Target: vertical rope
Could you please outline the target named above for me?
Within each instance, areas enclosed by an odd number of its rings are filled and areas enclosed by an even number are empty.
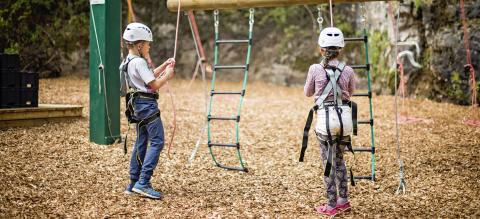
[[[128,8],[128,21],[129,23],[136,22],[136,18],[133,8],[132,0],[127,0]]]
[[[472,108],[478,107],[477,106],[477,95],[476,84],[475,71],[471,61],[471,54],[469,36],[468,26],[467,19],[465,13],[465,11],[464,0],[460,0],[461,17],[464,36],[463,37],[464,45],[466,52],[466,58],[467,66],[465,67],[469,68],[470,77],[471,95]]]
[[[174,138],[176,131],[176,106],[174,97],[168,82],[166,84],[166,88],[171,100],[172,107],[173,113],[173,125],[172,132],[170,140],[168,147],[168,152],[167,152],[169,160],[170,159],[172,159],[171,154],[171,148],[173,144]],[[174,49],[174,53],[173,58],[176,59],[178,41],[178,37],[179,23],[180,17],[181,1],[179,0],[178,1],[177,17],[176,28],[175,40]]]
[[[181,2],[182,1],[178,0],[177,18],[176,29],[175,40],[174,49],[174,53],[173,57],[175,60],[177,51],[178,38],[178,34],[179,24],[180,16]]]
[[[406,184],[404,178],[404,168],[403,161],[401,158],[400,135],[399,125],[398,118],[398,87],[397,83],[398,79],[397,80],[398,74],[398,68],[395,68],[395,76],[394,74],[395,80],[395,125],[396,133],[397,155],[397,160],[399,167],[399,186],[397,189],[396,194],[405,193],[406,191]],[[397,7],[396,21],[393,15],[393,11],[391,3],[389,1],[388,6],[388,11],[392,18],[392,24],[394,28],[395,48],[395,60],[398,61],[398,49],[399,29],[400,4],[400,2]]]
[[[98,87],[99,87],[98,91],[100,95],[102,93],[101,78],[101,73],[103,76],[103,84],[105,107],[107,119],[107,124],[110,137],[110,138],[114,138],[112,133],[111,126],[111,118],[110,118],[106,91],[107,93],[105,78],[105,68],[103,64],[103,61],[100,49],[97,31],[95,17],[92,4],[90,4],[90,8],[91,12],[92,20],[94,31],[97,48],[98,55],[100,63],[99,62],[98,71]]]
[[[333,27],[334,26],[333,21],[333,13],[332,4],[332,0],[329,0],[329,5],[330,15],[331,27]]]

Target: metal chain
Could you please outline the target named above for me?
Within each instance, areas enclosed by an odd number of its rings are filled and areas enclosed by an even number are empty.
[[[249,10],[250,14],[249,15],[249,31],[251,32],[253,31],[254,17],[255,9],[251,8]]]
[[[214,10],[214,19],[215,33],[218,33],[219,21],[219,12],[218,10]]]
[[[363,25],[364,30],[366,27],[366,10],[365,3],[361,3],[360,5],[361,9],[361,21]]]
[[[324,19],[323,19],[321,11],[321,7],[319,6],[317,6],[318,16],[317,20],[319,27],[319,34],[322,31],[323,27],[323,23]]]

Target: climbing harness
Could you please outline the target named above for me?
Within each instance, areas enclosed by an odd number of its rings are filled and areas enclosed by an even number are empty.
[[[352,148],[354,152],[369,152],[371,155],[371,175],[367,176],[355,176],[351,178],[358,179],[367,179],[375,182],[375,145],[374,130],[373,107],[372,100],[370,67],[369,58],[368,39],[366,25],[366,10],[363,2],[360,6],[362,13],[363,33],[362,37],[345,38],[344,41],[347,42],[363,42],[365,50],[365,64],[361,65],[349,65],[354,69],[362,69],[366,71],[367,77],[368,93],[355,93],[351,96],[356,97],[369,97],[369,120],[357,120],[356,104],[351,103],[352,113],[353,135],[357,135],[357,125],[370,125],[371,147],[354,147]],[[308,132],[311,126],[306,125],[304,129],[304,139],[308,137]],[[314,110],[309,115],[307,119],[307,124],[309,124],[308,121],[313,119],[313,114]],[[304,146],[308,142],[304,141],[302,143],[302,148],[307,146]],[[355,156],[352,158],[354,159],[352,167],[355,165]],[[332,15],[330,15],[331,19],[329,20],[333,23]],[[332,8],[332,5],[329,6]]]
[[[171,101],[172,109],[173,113],[172,128],[170,139],[168,146],[167,157],[172,160],[171,154],[171,150],[173,143],[176,131],[176,106],[173,91],[170,87],[168,80],[165,85],[165,87]],[[178,37],[179,22],[180,16],[180,11],[181,7],[180,0],[178,0],[178,7],[177,16],[176,29],[175,38],[174,51],[174,55],[173,57],[175,60],[177,51]],[[129,19],[130,17],[130,13],[133,20],[134,23],[135,21],[135,16],[131,2],[130,1],[132,0],[129,0]],[[146,57],[147,62],[150,67],[154,67],[155,66],[153,62],[150,57]],[[163,72],[159,74],[162,76]]]
[[[159,97],[158,93],[147,93],[138,91],[138,90],[132,82],[128,73],[128,66],[131,61],[138,57],[132,57],[134,58],[124,60],[122,65],[120,69],[121,87],[120,93],[125,99],[126,108],[125,113],[128,123],[128,128],[125,136],[124,145],[124,154],[127,154],[127,145],[128,135],[130,128],[130,124],[137,124],[138,129],[139,128],[150,123],[158,117],[160,117],[160,113],[155,113],[142,120],[135,119],[135,109],[134,102],[135,98],[149,99],[157,101]]]
[[[320,142],[327,147],[327,162],[325,168],[324,176],[329,177],[332,167],[334,147],[346,146],[354,155],[354,153],[349,135],[344,136],[344,126],[342,116],[344,108],[342,106],[352,107],[351,102],[345,103],[342,99],[342,90],[338,84],[341,75],[345,67],[345,63],[341,62],[336,67],[330,66],[324,67],[328,82],[322,93],[315,101],[315,106],[310,110],[304,130],[302,145],[299,162],[303,162],[306,149],[308,145],[308,139],[309,131],[313,118],[313,112],[319,113],[318,110],[324,110],[325,112],[326,137],[319,132],[315,131]],[[335,112],[338,119],[339,127],[335,127],[337,124],[331,124],[330,118],[330,114],[333,110]],[[326,101],[327,96],[331,93],[334,95],[333,101]],[[350,177],[352,186],[355,186],[352,169],[350,169],[351,177]],[[335,133],[332,134],[332,130],[340,130]],[[356,104],[355,108],[351,110],[356,112]],[[352,122],[353,127],[357,125]],[[323,60],[321,66],[323,66]],[[335,135],[335,140],[333,137]]]
[[[254,9],[249,9],[249,28],[248,39],[244,40],[219,40],[219,14],[218,10],[214,10],[215,45],[214,66],[213,70],[211,91],[210,96],[210,100],[207,118],[208,145],[211,156],[214,162],[218,167],[230,170],[235,170],[247,172],[249,171],[245,166],[240,152],[239,133],[240,114],[245,94],[250,64],[250,56],[253,43],[252,36],[253,36],[254,14]],[[238,92],[215,91],[215,83],[216,75],[218,70],[231,70],[234,69],[239,69],[244,70],[244,77],[242,90]],[[247,44],[248,46],[245,65],[219,65],[218,60],[218,48],[220,44],[228,44]],[[212,116],[212,105],[214,95],[240,95],[240,100],[237,109],[237,115],[234,117],[226,117]],[[213,142],[211,136],[211,120],[226,120],[235,121],[235,143],[221,143]],[[218,162],[213,151],[213,147],[227,147],[236,148],[238,157],[240,162],[240,167],[234,167],[225,165]]]

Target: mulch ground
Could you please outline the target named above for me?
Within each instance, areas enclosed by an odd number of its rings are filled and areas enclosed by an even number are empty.
[[[205,123],[204,87],[200,81],[187,88],[188,81],[177,80],[173,83],[177,104],[177,132],[171,160],[167,158],[167,150],[163,151],[152,181],[153,186],[163,191],[164,197],[161,201],[123,195],[123,190],[128,182],[128,169],[133,138],[129,138],[129,155],[123,155],[123,144],[104,146],[89,142],[89,79],[69,76],[56,79],[41,79],[40,84],[40,103],[80,104],[84,106],[84,118],[68,122],[46,124],[42,126],[23,128],[12,128],[0,131],[0,218],[21,217],[31,218],[44,217],[64,217],[87,218],[97,217],[214,218],[256,218],[260,217],[305,218],[319,217],[312,208],[325,201],[324,190],[318,145],[312,133],[304,164],[298,161],[304,122],[313,100],[303,97],[303,87],[285,87],[256,83],[249,83],[240,125],[240,140],[242,144],[242,154],[248,165],[249,173],[226,171],[214,166],[205,143],[207,134],[203,134],[202,144],[192,164],[188,165],[188,159]],[[407,99],[406,104],[410,115],[428,119],[428,122],[401,125],[402,158],[405,164],[407,191],[405,195],[394,195],[399,183],[394,120],[394,96],[374,96],[376,158],[375,165],[377,182],[357,181],[356,187],[349,187],[353,209],[338,216],[346,218],[371,217],[383,218],[400,217],[480,218],[480,127],[466,126],[460,122],[469,110],[465,107],[419,99]],[[167,139],[171,134],[172,108],[166,94],[162,92],[160,103]],[[369,175],[371,168],[370,154],[356,154],[355,175]],[[235,99],[220,96],[216,103],[224,107],[214,112],[226,115],[236,110]],[[214,127],[215,138],[225,142],[233,133],[232,127],[223,122]],[[370,132],[367,126],[361,126],[355,145],[369,146]],[[219,152],[219,160],[225,163],[239,165],[234,153]],[[361,118],[367,118],[368,112],[367,98],[357,98]],[[234,83],[221,83],[217,89],[233,90],[241,85]],[[126,119],[122,117],[122,134],[127,130]],[[353,162],[352,155],[347,155],[347,166]],[[135,136],[135,131],[131,130],[130,136]]]

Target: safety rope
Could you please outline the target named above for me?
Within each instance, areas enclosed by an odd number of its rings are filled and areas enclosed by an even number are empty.
[[[168,155],[169,159],[172,159],[171,154],[171,148],[173,144],[174,138],[176,131],[176,106],[173,92],[167,80],[166,85],[166,89],[171,101],[173,113],[173,122],[172,131],[169,144],[168,147]],[[175,60],[177,52],[179,23],[180,17],[181,1],[179,0],[178,1],[177,17],[176,28],[174,49],[174,51],[173,59]]]
[[[136,21],[136,18],[133,8],[132,0],[127,0],[128,8],[128,22],[131,23]]]
[[[395,83],[395,126],[396,134],[397,156],[397,160],[399,167],[399,185],[395,193],[397,195],[401,193],[405,195],[406,189],[406,183],[404,177],[405,176],[404,171],[404,165],[403,161],[401,157],[400,138],[400,134],[398,116],[398,86],[397,82],[398,72],[398,68],[395,68],[395,73],[394,77]],[[389,1],[388,5],[388,9],[390,16],[392,19],[392,23],[394,31],[395,47],[395,57],[397,61],[398,51],[399,28],[398,26],[400,13],[400,3],[398,4],[397,9],[397,14],[396,19],[392,16],[393,14],[392,4]]]
[[[111,119],[110,117],[107,96],[106,91],[107,93],[106,85],[105,74],[102,56],[101,54],[96,26],[96,22],[92,4],[90,2],[90,7],[92,19],[93,29],[94,27],[94,32],[99,60],[100,62],[98,68],[98,86],[99,88],[98,93],[100,94],[102,93],[101,78],[101,74],[103,77],[103,81],[104,99],[106,111],[107,121],[107,125],[109,133],[109,138],[114,138],[111,128]],[[115,142],[116,144],[121,139],[116,139]]]
[[[329,0],[329,4],[330,16],[330,21],[331,27],[334,27],[333,20],[333,9],[332,0]]]
[[[477,88],[475,70],[472,64],[471,59],[471,53],[468,26],[467,17],[466,19],[464,0],[460,0],[461,18],[462,22],[463,34],[464,47],[466,51],[466,63],[465,68],[468,69],[470,79],[469,79],[471,91],[471,101],[472,105],[471,110],[471,119],[464,118],[463,123],[468,125],[475,126],[480,126],[480,120],[473,119],[474,114],[476,109],[478,109],[477,98]]]
[[[188,17],[189,25],[191,30],[195,48],[198,59],[194,74],[190,83],[187,87],[190,87],[194,80],[196,76],[198,69],[200,69],[202,75],[202,79],[204,90],[205,116],[208,116],[208,97],[206,80],[205,69],[205,56],[203,48],[196,23],[193,11],[189,10],[188,13]],[[206,121],[202,129],[200,135],[197,140],[194,148],[188,160],[188,163],[191,164],[199,148],[202,137],[205,133],[207,129]]]

